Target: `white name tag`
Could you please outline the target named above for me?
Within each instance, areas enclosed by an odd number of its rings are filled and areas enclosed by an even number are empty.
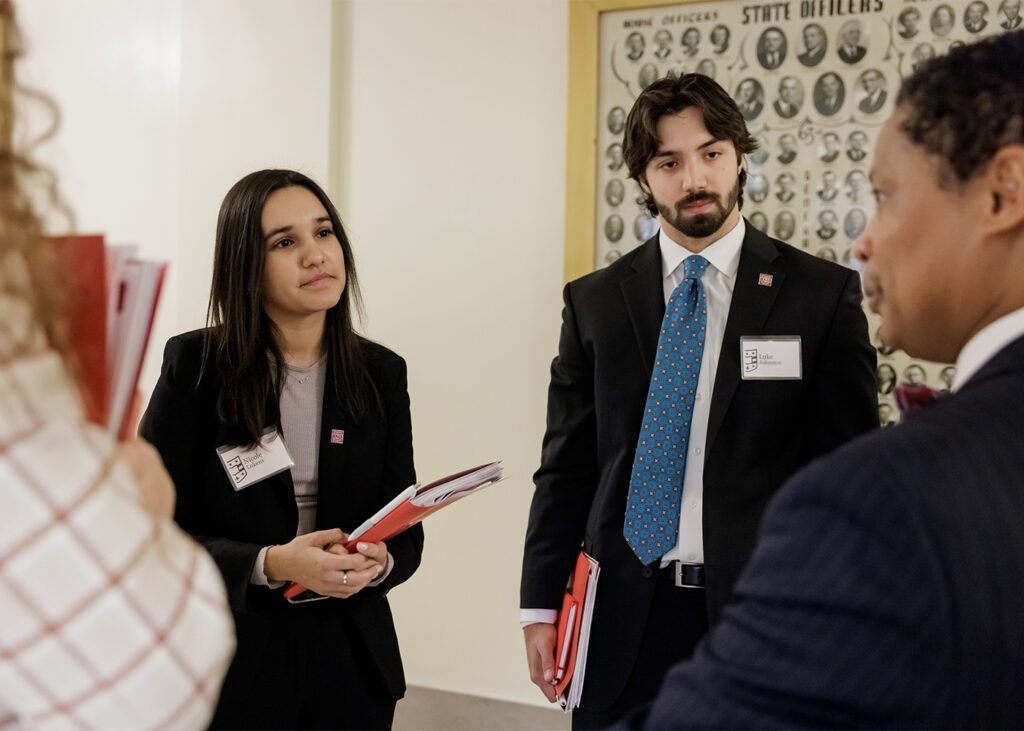
[[[766,337],[744,336],[740,338],[741,356],[741,375],[743,380],[798,380],[802,378],[801,352],[801,336],[782,336]]]
[[[235,490],[239,491],[253,484],[292,467],[294,462],[276,429],[271,427],[264,431],[261,442],[254,447],[225,445],[218,448],[217,453],[228,476]]]

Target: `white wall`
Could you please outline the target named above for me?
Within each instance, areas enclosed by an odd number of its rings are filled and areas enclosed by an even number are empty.
[[[114,242],[141,241],[145,254],[170,260],[172,271],[142,383],[148,389],[156,379],[162,342],[170,335],[203,324],[216,213],[225,191],[240,176],[262,166],[298,167],[330,186],[354,244],[367,310],[366,333],[403,354],[409,363],[417,469],[424,480],[492,459],[504,459],[507,481],[429,519],[423,566],[410,582],[391,593],[410,684],[536,703],[541,696],[527,681],[518,616],[518,588],[523,535],[543,428],[547,370],[557,342],[562,268],[567,40],[566,0],[357,0],[347,3],[318,0],[22,0],[16,4],[32,50],[22,76],[55,96],[64,116],[59,138],[45,149],[83,231],[105,231]]]
[[[340,145],[341,191],[336,199],[353,240],[367,306],[369,335],[403,354],[409,365],[417,471],[424,480],[495,459],[503,459],[508,480],[428,519],[423,566],[410,582],[390,593],[410,683],[528,702],[543,700],[528,680],[518,619],[518,587],[525,524],[543,431],[548,369],[556,348],[560,316],[563,248],[568,20],[565,0],[439,0],[435,2],[358,0],[348,8],[347,59],[349,103],[345,109],[349,145]]]

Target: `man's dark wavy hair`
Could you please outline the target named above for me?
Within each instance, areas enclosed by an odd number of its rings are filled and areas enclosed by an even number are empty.
[[[943,185],[963,184],[981,171],[1002,147],[1013,144],[1024,144],[1024,29],[1000,34],[952,50],[947,54],[929,60],[903,82],[896,103],[909,113],[899,128],[913,143],[940,157],[943,163]]]
[[[688,73],[677,76],[670,75],[651,84],[638,97],[626,120],[623,143],[623,157],[628,167],[629,177],[643,183],[647,164],[658,151],[657,125],[661,118],[678,113],[693,106],[702,113],[704,124],[714,138],[733,142],[738,158],[757,149],[758,143],[748,132],[745,121],[736,103],[720,85],[704,74]],[[658,216],[658,210],[651,194],[643,190],[640,202],[651,215]],[[746,173],[745,169],[740,172],[738,206],[742,207]]]

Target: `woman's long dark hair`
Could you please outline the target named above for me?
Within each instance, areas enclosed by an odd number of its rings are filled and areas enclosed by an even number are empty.
[[[266,250],[262,228],[262,211],[269,196],[280,189],[299,185],[314,194],[326,210],[343,253],[346,284],[338,304],[326,312],[322,349],[328,360],[328,384],[351,415],[358,420],[379,401],[368,373],[362,349],[363,339],[355,332],[352,313],[361,314],[361,301],[352,250],[337,211],[325,193],[312,179],[296,171],[271,169],[254,172],[241,179],[227,192],[218,216],[213,272],[207,318],[208,327],[204,343],[203,373],[212,367],[219,377],[221,387],[217,405],[219,419],[241,430],[255,445],[267,425],[279,423],[278,404],[284,380],[285,362],[276,340],[275,326],[260,305]]]

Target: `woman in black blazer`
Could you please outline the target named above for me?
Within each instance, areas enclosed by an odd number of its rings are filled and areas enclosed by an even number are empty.
[[[345,536],[415,480],[405,362],[394,353],[357,335],[352,324],[359,297],[351,249],[335,207],[316,183],[295,171],[265,170],[248,175],[229,190],[219,213],[207,328],[172,338],[166,346],[162,370],[140,430],[159,450],[177,487],[176,521],[205,545],[216,561],[227,586],[237,628],[238,652],[225,680],[212,726],[230,728],[388,728],[406,685],[386,592],[412,575],[420,561],[424,535],[419,525],[385,543],[359,543],[350,554],[343,546]],[[283,587],[294,580],[326,599],[293,605],[283,598]]]

